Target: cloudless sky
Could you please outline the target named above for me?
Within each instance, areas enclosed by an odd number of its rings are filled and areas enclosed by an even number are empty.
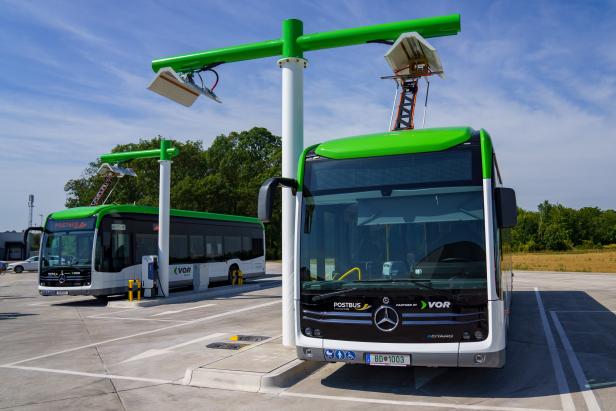
[[[497,1],[182,1],[44,1],[0,0],[0,230],[23,229],[27,224],[27,195],[35,194],[35,224],[40,215],[64,208],[66,180],[79,177],[89,162],[116,145],[160,135],[181,140],[198,139],[208,146],[217,135],[261,125],[280,135],[281,74],[275,57],[220,66],[221,81],[216,91],[225,104],[219,105],[203,98],[187,109],[145,89],[153,75],[149,64],[153,59],[242,43],[278,38],[283,18],[302,18],[307,33],[455,13],[462,14],[462,32],[457,36],[429,39],[441,55],[447,79],[432,80],[426,126],[466,125],[491,132],[505,183],[516,189],[520,206],[534,208],[545,199],[573,207],[594,206],[616,209],[616,26],[614,1],[547,1],[525,2]],[[393,82],[378,79],[390,72],[383,58],[385,45],[370,44],[305,53],[310,65],[305,73],[305,144],[356,134],[381,131],[387,129],[394,90]]]

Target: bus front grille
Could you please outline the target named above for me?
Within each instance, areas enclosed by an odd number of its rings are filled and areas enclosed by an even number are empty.
[[[56,287],[64,287],[87,286],[91,285],[91,271],[89,270],[72,271],[62,270],[52,271],[48,271],[44,272],[39,275],[39,283],[41,286]]]

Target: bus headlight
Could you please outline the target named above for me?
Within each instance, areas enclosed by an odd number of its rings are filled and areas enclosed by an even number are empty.
[[[471,337],[470,333],[465,331],[462,336],[464,340],[469,340]]]
[[[307,336],[312,336],[313,330],[312,332],[312,328],[308,327],[307,326],[304,331]]]
[[[479,340],[483,338],[483,334],[481,330],[478,330],[474,332],[474,337]]]

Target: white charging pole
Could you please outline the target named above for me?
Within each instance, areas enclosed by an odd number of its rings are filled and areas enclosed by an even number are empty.
[[[161,160],[159,160],[160,167],[159,198],[158,241],[158,268],[159,288],[158,293],[165,297],[169,297],[169,248],[170,226],[170,193],[171,165],[172,161],[164,158],[168,158],[166,155],[166,150],[168,146],[168,142],[164,140],[161,143],[161,154]]]
[[[289,57],[278,61],[279,66],[282,70],[282,177],[297,179],[298,160],[303,148],[303,72],[307,65],[307,61],[301,58]],[[282,342],[284,346],[295,347],[295,339],[294,326],[295,322],[294,299],[294,243],[295,221],[295,199],[290,188],[282,188]]]

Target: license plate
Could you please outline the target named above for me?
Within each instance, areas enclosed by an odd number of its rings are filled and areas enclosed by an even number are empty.
[[[387,354],[371,353],[366,355],[366,363],[370,365],[377,366],[396,366],[403,367],[411,365],[411,355],[393,354]]]
[[[69,294],[69,292],[67,291],[56,291],[55,295],[58,296],[64,296]]]

